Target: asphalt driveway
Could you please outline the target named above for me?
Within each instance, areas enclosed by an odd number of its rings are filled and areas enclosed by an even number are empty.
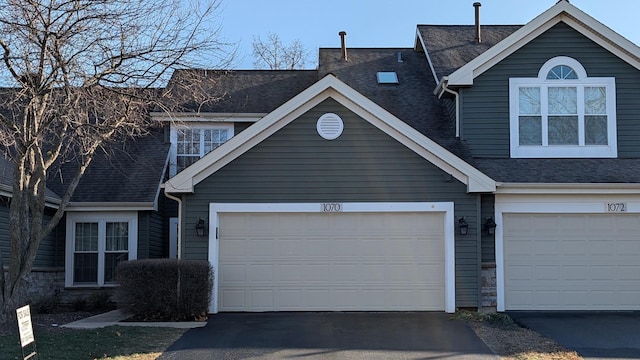
[[[285,358],[308,359],[498,359],[464,322],[450,319],[450,314],[435,312],[409,312],[387,313],[364,312],[360,313],[224,313],[211,316],[205,327],[190,330],[167,350],[159,359],[166,360],[207,359],[281,359]]]
[[[574,350],[585,359],[640,359],[640,312],[569,312],[565,313],[555,312],[548,313],[542,312],[507,312],[519,324],[553,339],[565,348]]]

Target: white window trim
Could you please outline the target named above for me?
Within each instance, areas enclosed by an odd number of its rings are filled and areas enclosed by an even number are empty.
[[[510,149],[512,158],[613,158],[617,157],[616,95],[615,78],[611,77],[588,77],[584,68],[577,60],[562,56],[548,60],[541,68],[537,78],[509,78],[510,113]],[[542,145],[519,145],[519,87],[541,87],[541,100],[547,96],[547,88],[552,87],[573,86],[578,87],[578,101],[581,102],[584,87],[605,87],[606,91],[607,121],[607,145],[584,145],[584,108],[580,106],[578,115],[580,120],[579,125],[579,145],[548,145],[544,136]],[[557,65],[567,65],[573,68],[578,76],[578,80],[546,80],[547,72]],[[546,123],[547,111],[546,101],[542,101],[541,113],[543,118],[542,127],[543,136],[547,131]]]
[[[178,124],[172,124],[170,130],[170,164],[169,169],[171,178],[177,174],[177,130],[180,129],[205,129],[203,130],[214,129],[227,130],[227,134],[228,136],[227,141],[234,136],[234,123],[213,123],[205,124],[201,122],[182,122]]]
[[[98,240],[98,282],[94,284],[74,284],[73,280],[74,258],[75,226],[76,223],[91,222],[95,222],[99,223],[99,229],[105,222],[129,222],[128,259],[133,260],[137,259],[138,231],[138,216],[137,212],[120,212],[116,213],[110,212],[68,212],[66,220],[66,235],[65,258],[65,287],[79,287],[114,286],[117,284],[107,283],[104,282],[104,256],[106,248],[106,242],[104,236],[100,236]]]

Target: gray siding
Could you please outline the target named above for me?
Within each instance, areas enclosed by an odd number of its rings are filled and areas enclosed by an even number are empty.
[[[559,23],[492,68],[475,79],[473,88],[462,89],[463,136],[475,157],[500,158],[509,158],[509,77],[537,77],[540,67],[548,60],[557,56],[570,56],[582,64],[590,77],[616,77],[617,106],[618,154],[620,158],[640,156],[640,124],[637,120],[640,109],[640,101],[636,100],[640,89],[640,72],[622,60],[563,23]]]
[[[64,218],[53,231],[46,237],[42,240],[34,261],[34,268],[47,268],[64,267],[64,261],[65,241]],[[0,198],[0,248],[5,266],[8,266],[10,249],[9,230],[9,203],[7,198]],[[44,219],[45,224],[52,215],[52,210],[46,210]]]
[[[2,255],[2,259],[5,266],[8,265],[9,257],[10,244],[9,235],[9,216],[8,199],[0,196],[0,251]]]
[[[196,186],[195,194],[184,196],[183,256],[189,259],[207,259],[208,248],[207,237],[195,237],[195,224],[198,218],[208,219],[208,207],[211,202],[420,202],[455,202],[456,217],[464,216],[470,225],[469,236],[456,235],[456,256],[457,306],[477,306],[478,292],[478,246],[475,233],[477,210],[476,196],[467,194],[465,185],[448,177],[445,173],[340,105],[332,99],[325,101],[276,133]],[[332,141],[323,140],[316,132],[316,120],[327,111],[337,113],[345,121],[345,129],[342,136]]]
[[[138,259],[159,258],[163,257],[163,254],[164,231],[162,214],[157,211],[141,211],[138,215]]]

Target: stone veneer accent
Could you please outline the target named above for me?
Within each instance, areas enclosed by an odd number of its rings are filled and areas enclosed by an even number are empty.
[[[107,292],[110,296],[113,292],[113,288],[80,288],[76,289],[70,288],[65,288],[65,275],[64,268],[34,268],[27,278],[28,287],[27,290],[27,302],[32,305],[32,308],[41,304],[45,304],[56,305],[63,309],[73,309],[80,302],[86,302],[91,300],[91,296],[100,292]]]
[[[482,287],[481,291],[482,297],[482,307],[485,308],[489,307],[495,309],[497,305],[497,294],[496,271],[496,264],[492,262],[493,263],[482,263],[481,268],[481,275]]]
[[[27,274],[27,291],[28,303],[35,304],[42,302],[50,301],[59,295],[64,289],[64,283],[65,279],[64,268],[34,268],[28,276]]]

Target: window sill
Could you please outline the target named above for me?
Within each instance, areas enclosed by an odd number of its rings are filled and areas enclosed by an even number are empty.
[[[617,148],[612,146],[587,146],[556,145],[552,146],[517,146],[511,148],[511,158],[617,158]]]
[[[95,290],[107,288],[114,288],[119,286],[119,284],[106,284],[102,285],[94,284],[72,284],[74,285],[66,286],[65,289],[72,290],[77,289],[90,290],[94,289]]]

